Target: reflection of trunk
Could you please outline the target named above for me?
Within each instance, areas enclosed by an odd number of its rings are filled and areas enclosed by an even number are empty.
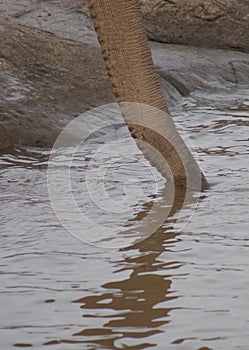
[[[249,26],[248,15],[249,17],[249,4],[248,0],[221,0],[223,1],[211,0],[206,1],[200,0],[179,0],[175,1],[159,0],[139,0],[141,4],[142,9],[145,20],[145,25],[150,37],[154,40],[169,43],[174,43],[208,47],[223,48],[237,48],[249,52],[249,42],[248,38]]]
[[[186,186],[186,172],[184,165],[188,167],[187,171],[194,175],[191,180],[201,174],[198,166],[176,130],[164,99],[162,90],[159,83],[153,64],[149,47],[142,21],[141,15],[137,0],[88,0],[91,16],[92,16],[114,92],[116,98],[120,105],[125,119],[133,136],[149,161],[164,175],[168,177],[168,173],[165,167],[165,159],[168,163],[176,184]],[[155,112],[151,113],[151,108],[131,109],[120,102],[134,102],[141,103],[160,109],[161,113]],[[146,147],[146,142],[155,148],[160,152],[151,152],[151,147]],[[177,149],[170,144],[169,140],[178,145]],[[137,124],[141,124],[146,127],[138,127]],[[203,176],[203,183],[205,186],[205,180]],[[149,126],[154,130],[150,130]]]

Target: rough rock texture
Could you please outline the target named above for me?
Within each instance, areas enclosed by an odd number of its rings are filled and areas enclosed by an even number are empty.
[[[144,15],[146,28],[151,39],[162,42],[169,43],[192,45],[219,48],[231,48],[249,52],[249,0],[153,0],[140,0],[142,9]]]
[[[0,0],[0,135],[0,149],[16,143],[34,146],[52,146],[58,134],[63,126],[74,117],[94,106],[98,106],[113,101],[113,96],[96,39],[94,30],[83,0]],[[153,58],[168,102],[171,106],[182,97],[187,95],[198,89],[216,91],[222,89],[232,89],[249,84],[249,55],[241,52],[152,43]]]
[[[18,143],[35,146],[51,146],[62,127],[72,118],[90,108],[113,101],[113,96],[103,64],[99,49],[90,45],[59,38],[50,33],[8,21],[1,23],[0,53],[0,147],[4,147],[9,144]]]
[[[0,0],[0,17],[5,18],[9,18],[17,20],[22,23],[43,30],[50,31],[59,36],[65,38],[73,39],[87,43],[97,44],[97,39],[86,3],[86,0]]]
[[[249,83],[249,54],[240,52],[218,49],[211,49],[169,44],[153,43],[151,44],[154,63],[161,78],[165,80],[179,92],[182,96],[186,96],[196,90],[202,90],[212,92],[222,91],[243,87],[248,87]]]
[[[145,24],[150,38],[160,42],[217,48],[237,49],[249,52],[249,0],[243,0],[139,0],[141,4],[141,8],[145,19]],[[82,40],[85,42],[96,42],[96,38],[85,0],[0,0],[1,17],[10,17],[18,19],[27,24],[42,29],[49,30],[60,36]],[[77,32],[73,30],[73,26],[80,28],[80,24],[82,29]]]

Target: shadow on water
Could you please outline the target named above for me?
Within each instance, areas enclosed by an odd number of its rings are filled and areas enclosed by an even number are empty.
[[[42,345],[71,344],[83,344],[91,349],[101,348],[106,349],[114,349],[123,348],[124,343],[126,349],[146,349],[158,345],[153,341],[153,337],[166,331],[162,328],[170,322],[170,313],[173,308],[167,306],[167,302],[177,298],[171,287],[172,282],[170,277],[169,270],[181,268],[181,263],[174,261],[165,262],[159,256],[180,240],[177,236],[178,232],[174,230],[175,214],[179,213],[185,203],[186,190],[176,187],[173,205],[169,214],[167,222],[159,227],[154,234],[131,246],[120,250],[123,258],[117,261],[113,260],[112,263],[115,267],[112,280],[101,285],[99,293],[94,293],[72,301],[79,304],[83,312],[83,318],[90,325],[72,335],[75,340],[71,339],[50,340]],[[18,166],[16,161],[20,162],[20,167],[27,167],[46,167],[47,153],[36,154],[35,150],[22,150],[17,148],[10,150],[6,156],[2,154],[2,163],[5,167]],[[131,221],[142,222],[153,207],[153,201],[144,203],[144,210],[140,211]],[[162,191],[161,202],[163,207],[167,193],[167,187]],[[122,278],[125,273],[126,278]]]
[[[83,311],[83,318],[89,319],[89,322],[94,323],[93,319],[99,319],[104,320],[101,327],[88,327],[73,335],[80,341],[78,342],[86,343],[106,349],[112,349],[123,348],[124,344],[126,349],[144,349],[156,346],[156,343],[143,341],[147,338],[162,332],[161,327],[170,322],[169,312],[173,309],[164,305],[165,302],[176,298],[171,290],[171,280],[167,273],[167,268],[177,269],[182,265],[177,262],[165,262],[160,260],[161,253],[167,251],[171,245],[177,241],[176,234],[171,226],[165,227],[161,226],[153,235],[138,243],[130,247],[122,249],[125,256],[123,260],[115,262],[116,269],[115,274],[119,274],[125,272],[129,272],[128,278],[112,281],[106,283],[101,286],[103,290],[100,294],[88,295],[73,301],[80,304]],[[185,191],[178,188],[176,192],[173,206],[170,215],[171,219],[183,206],[185,197]],[[146,203],[145,210],[137,214],[135,220],[142,220],[148,210],[150,210],[151,203]]]

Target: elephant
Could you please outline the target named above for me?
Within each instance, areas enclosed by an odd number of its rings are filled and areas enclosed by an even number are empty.
[[[186,187],[191,186],[196,187],[199,178],[200,189],[204,190],[209,187],[208,183],[192,154],[184,142],[175,126],[164,97],[162,88],[155,70],[138,0],[87,0],[89,9],[99,41],[103,57],[116,100],[119,105],[122,114],[131,134],[150,163],[157,168],[162,175],[168,179],[173,179],[174,185]],[[142,106],[131,110],[127,107],[132,103],[136,106]],[[190,179],[187,180],[187,174]]]

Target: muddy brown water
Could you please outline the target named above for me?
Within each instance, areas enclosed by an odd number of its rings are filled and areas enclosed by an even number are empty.
[[[50,150],[18,147],[1,154],[0,161],[1,231],[0,304],[0,349],[31,348],[38,349],[174,349],[178,350],[217,349],[248,349],[249,337],[249,310],[248,306],[249,284],[249,210],[248,206],[249,190],[248,163],[249,90],[243,89],[229,92],[206,94],[198,92],[183,100],[173,110],[178,126],[188,134],[191,140],[192,148],[212,186],[201,198],[197,206],[187,205],[180,211],[175,209],[172,216],[151,235],[132,246],[127,245],[127,235],[123,234],[124,227],[138,224],[147,214],[153,202],[156,188],[163,193],[164,181],[158,174],[151,176],[151,171],[140,153],[130,139],[124,127],[107,128],[104,133],[90,140],[80,155],[71,166],[71,174],[75,182],[72,188],[85,215],[99,226],[82,228],[84,242],[76,238],[65,229],[58,220],[52,208],[48,193],[47,180],[47,164]],[[110,211],[98,194],[98,181],[91,189],[93,197],[87,195],[89,188],[85,187],[84,173],[99,149],[101,155],[92,166],[97,168],[109,163],[108,171],[105,175],[105,190],[113,206]],[[99,244],[102,237],[101,226],[111,228],[109,238],[104,237],[103,244]],[[114,147],[101,148],[103,141],[116,139]],[[111,247],[112,240],[119,236],[120,249]],[[58,160],[57,167],[65,165],[67,159],[66,155]],[[117,135],[128,141],[119,145]],[[127,190],[130,200],[126,203],[120,199],[127,195]],[[65,206],[65,216],[70,209]]]

